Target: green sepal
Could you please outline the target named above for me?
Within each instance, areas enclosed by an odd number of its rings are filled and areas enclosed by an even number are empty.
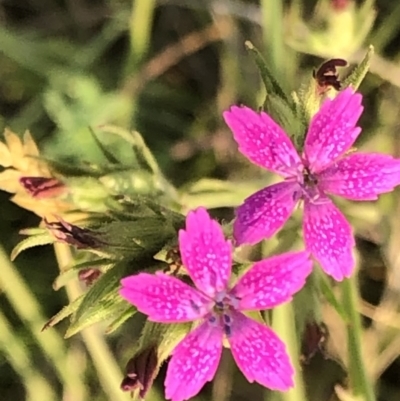
[[[273,94],[268,97],[264,107],[266,112],[276,120],[293,141],[295,145],[302,142],[301,138],[304,136],[307,128],[307,119],[306,119],[303,105],[295,103],[296,98],[292,95],[293,102],[289,108],[285,100]]]
[[[350,86],[355,90],[358,89],[369,70],[371,59],[374,54],[374,49],[373,45],[370,45],[366,54],[364,58],[358,66],[354,68],[350,74],[343,80],[342,84],[343,88]]]
[[[189,331],[193,324],[191,323],[167,324],[151,322],[147,320],[142,331],[137,351],[143,350],[152,345],[156,345],[159,362],[159,366],[168,358],[176,346],[185,336]]]
[[[312,76],[305,85],[304,83],[296,94],[298,101],[297,107],[299,114],[304,122],[307,128],[313,116],[317,113],[320,108],[322,98],[318,91],[318,85],[316,80]],[[302,142],[304,142],[304,137],[306,133],[306,130],[304,130],[303,135]]]
[[[135,258],[147,256],[152,256],[158,252],[163,246],[167,242],[176,236],[176,232],[173,226],[168,224],[165,219],[156,216],[154,217],[147,217],[130,221],[115,221],[101,227],[94,232],[105,242],[101,249],[105,252],[116,257]]]
[[[267,95],[267,99],[270,94],[274,94],[284,100],[289,106],[291,103],[291,99],[287,96],[285,92],[273,75],[269,69],[263,57],[260,52],[250,41],[246,41],[245,45],[248,51],[252,54],[257,65],[266,90]]]
[[[266,93],[266,97],[263,105],[263,109],[287,132],[289,136],[293,137],[303,131],[302,119],[297,114],[298,109],[293,98],[286,93],[268,67],[266,62],[260,52],[254,46],[251,42],[247,41],[245,43],[246,47],[253,56],[256,63],[259,69],[261,77],[265,87]]]
[[[93,324],[107,319],[115,315],[115,313],[125,307],[126,302],[119,296],[118,291],[120,284],[120,279],[127,273],[127,267],[126,263],[121,263],[105,273],[90,287],[72,318],[70,327],[69,327],[65,336],[69,337],[87,327]]]
[[[54,326],[66,318],[72,315],[79,307],[83,300],[85,295],[83,294],[74,300],[69,304],[63,308],[56,314],[51,318],[49,320],[44,326],[42,329],[42,331],[50,327]]]
[[[91,307],[90,310],[86,309],[86,310],[78,319],[73,321],[65,334],[65,338],[68,338],[78,333],[82,330],[92,325],[112,318],[124,311],[126,307],[126,301],[121,298],[118,293],[118,290],[114,290],[114,291],[96,302],[95,306]],[[133,314],[137,311],[133,310]],[[82,307],[83,301],[81,305]]]
[[[135,315],[137,311],[136,308],[126,302],[126,306],[123,310],[119,312],[119,316],[112,321],[107,327],[105,330],[105,334],[110,334],[116,331],[121,326],[130,318],[134,315]]]
[[[55,242],[55,238],[48,232],[47,233],[43,232],[45,233],[30,236],[30,237],[26,238],[17,244],[13,249],[10,256],[11,261],[15,260],[16,257],[23,251],[33,247],[46,245],[51,244]]]

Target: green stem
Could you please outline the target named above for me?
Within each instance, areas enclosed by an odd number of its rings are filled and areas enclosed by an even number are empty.
[[[120,388],[120,384],[122,379],[122,374],[116,361],[106,343],[103,336],[96,327],[89,327],[80,333],[91,357],[94,365],[99,375],[101,384],[111,400],[120,401],[125,401],[130,400],[129,394],[123,393]],[[55,243],[54,247],[58,263],[61,270],[72,263],[72,256],[69,247],[65,244]],[[77,281],[71,281],[66,287],[68,297],[71,302],[83,293]]]
[[[68,394],[74,394],[74,389],[82,387],[82,382],[81,378],[74,369],[68,368],[67,363],[67,350],[63,340],[55,330],[47,330],[42,333],[42,329],[47,319],[43,315],[41,306],[15,267],[10,261],[4,250],[0,246],[0,264],[1,268],[0,281],[0,285],[12,307],[20,318],[27,326],[45,355],[52,363]]]
[[[282,82],[282,75],[285,58],[285,51],[283,33],[283,0],[261,0],[262,21],[263,35],[266,54],[268,54],[268,60],[270,60],[270,67],[275,77],[277,78],[278,82]]]
[[[354,275],[349,279],[344,280],[342,284],[342,292],[343,306],[349,317],[349,321],[347,325],[348,355],[349,361],[349,375],[350,383],[354,396],[363,396],[365,401],[374,401],[376,400],[372,383],[367,374],[362,355],[362,330],[361,319],[357,309],[357,301],[359,297],[357,285],[357,277]]]
[[[132,7],[129,30],[130,34],[130,51],[126,66],[125,67],[125,77],[130,76],[137,68],[140,64],[149,46],[154,12],[156,4],[156,0],[132,0]]]
[[[296,332],[296,327],[292,303],[287,303],[277,307],[273,311],[272,326],[276,332],[286,345],[295,369],[294,382],[294,387],[290,390],[280,394],[280,399],[283,401],[302,401],[307,400],[301,369],[299,363],[299,350]]]
[[[33,359],[31,352],[19,337],[15,336],[13,328],[11,327],[6,318],[0,310],[0,348],[14,370],[20,374],[21,380],[26,390],[27,394],[26,399],[31,400],[39,399],[44,401],[57,400],[57,395],[53,390],[50,384],[40,370],[32,363]]]

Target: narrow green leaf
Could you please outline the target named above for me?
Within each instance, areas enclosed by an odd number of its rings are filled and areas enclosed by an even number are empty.
[[[110,323],[107,327],[105,331],[106,334],[110,334],[114,332],[124,323],[130,318],[137,313],[137,309],[131,305],[127,303],[126,302],[126,307],[115,320]]]
[[[65,271],[73,270],[74,271],[78,271],[84,269],[95,267],[101,268],[99,267],[107,268],[118,262],[117,260],[113,260],[108,258],[100,258],[102,259],[98,259],[86,261],[74,264],[66,268]]]
[[[99,148],[108,162],[111,164],[120,165],[118,164],[123,164],[120,160],[115,157],[98,138],[93,128],[89,127],[89,133],[90,131],[92,137],[96,144]]]
[[[70,316],[78,309],[84,298],[84,294],[79,297],[66,306],[49,320],[42,329],[42,331],[50,327],[52,327],[61,321]]]
[[[188,332],[192,326],[192,323],[168,324],[157,323],[146,321],[139,341],[139,350],[145,349],[153,344],[158,344],[158,353],[160,365],[171,353],[175,347]]]
[[[132,135],[135,141],[135,145],[134,150],[139,162],[145,168],[146,166],[148,170],[154,174],[159,175],[160,171],[157,162],[152,153],[145,143],[142,136],[137,132],[133,130]]]
[[[53,286],[54,291],[58,291],[61,288],[65,286],[68,282],[74,278],[76,278],[76,272],[72,270],[67,270],[62,272],[56,277],[56,278],[53,283],[52,288]]]
[[[265,111],[273,117],[282,127],[289,136],[293,139],[295,143],[300,141],[297,139],[305,134],[306,130],[306,125],[304,117],[304,111],[299,108],[297,103],[293,102],[290,108],[286,101],[280,97],[274,94],[270,94],[267,99],[265,103]]]
[[[354,68],[348,77],[344,80],[342,84],[343,88],[350,86],[357,90],[369,70],[371,59],[374,53],[374,46],[370,45],[366,54],[364,58],[358,66]]]
[[[137,131],[130,132],[124,129],[115,126],[109,125],[99,127],[101,130],[112,134],[117,135],[132,145],[132,149],[140,166],[153,174],[158,175],[160,174],[160,170],[156,161],[150,150],[145,143],[141,135]]]
[[[245,44],[246,48],[251,52],[258,67],[264,84],[266,89],[267,95],[267,99],[270,94],[274,94],[280,97],[285,100],[285,101],[289,106],[291,103],[291,99],[287,96],[285,92],[273,75],[269,69],[263,57],[259,51],[250,41],[246,41]]]
[[[349,323],[349,317],[347,313],[341,304],[337,299],[329,283],[326,278],[323,274],[319,274],[319,288],[321,292],[329,304],[335,309],[337,313],[341,316],[345,323]]]
[[[229,207],[235,207],[240,205],[244,199],[265,186],[265,180],[261,181],[248,181],[240,183],[236,183],[214,179],[202,179],[186,187],[182,190],[181,201],[189,208],[195,208],[201,206],[208,208]]]
[[[49,233],[48,232],[47,228],[39,227],[33,227],[31,228],[25,228],[20,230],[19,233],[19,234],[27,236],[31,236],[43,234]]]
[[[73,320],[72,324],[76,326],[79,324],[82,317],[89,318],[92,313],[97,313],[99,309],[102,309],[104,305],[100,305],[100,301],[104,301],[108,306],[112,306],[113,302],[118,300],[120,298],[116,291],[119,286],[120,279],[124,276],[127,267],[123,262],[112,269],[103,274],[89,289],[85,295],[83,300],[75,314],[72,320]]]
[[[94,324],[110,319],[123,312],[126,306],[126,301],[121,298],[116,290],[107,297],[97,302],[95,306],[88,310],[77,319],[72,322],[65,335],[65,338],[68,338],[76,334],[82,330]]]
[[[41,234],[32,236],[27,238],[23,240],[15,246],[11,253],[11,254],[10,258],[12,262],[21,252],[25,250],[33,247],[51,244],[55,242],[54,238],[51,234],[47,232],[46,234]]]

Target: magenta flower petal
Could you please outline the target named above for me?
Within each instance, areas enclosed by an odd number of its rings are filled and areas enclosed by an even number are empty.
[[[325,198],[325,203],[317,204],[313,204],[309,202],[305,202],[303,228],[306,247],[315,257],[321,265],[322,269],[336,280],[340,282],[343,278],[351,276],[354,266],[354,259],[352,253],[352,249],[354,246],[354,239],[350,225],[342,214],[329,199]]]
[[[354,200],[373,200],[377,199],[379,194],[392,191],[394,187],[400,184],[400,160],[394,158],[388,155],[376,154],[355,153],[347,156],[326,169],[318,175],[319,187],[325,191],[330,193]]]
[[[294,370],[287,353],[285,345],[271,329],[247,317],[239,312],[235,312],[233,316],[232,331],[229,340],[230,345],[233,356],[238,366],[249,382],[255,381],[264,386],[274,390],[286,391],[294,385],[293,380]]]
[[[191,211],[187,216],[186,221],[186,230],[180,230],[179,235],[179,244],[182,260],[196,286],[202,291],[212,297],[216,291],[221,291],[226,287],[231,271],[231,257],[232,249],[230,241],[225,240],[223,232],[220,226],[216,221],[212,220],[205,209],[200,208],[195,211]]]
[[[143,273],[136,275],[127,277],[121,280],[122,287],[119,292],[121,296],[131,303],[136,306],[139,311],[149,316],[149,320],[160,322],[185,322],[195,320],[203,316],[212,308],[213,304],[211,300],[200,292],[174,277],[159,272],[154,275]]]
[[[206,322],[198,327],[184,338],[173,351],[173,355],[168,367],[165,384],[166,399],[170,399],[173,401],[181,401],[186,400],[196,395],[201,389],[205,383],[212,380],[214,376],[220,360],[222,349],[222,327],[218,325],[214,326]]]
[[[239,107],[233,106],[230,110],[223,113],[225,121],[233,133],[235,139],[239,146],[239,151],[250,160],[254,163],[269,170],[273,171],[285,177],[291,174],[301,162],[297,152],[289,138],[282,128],[270,117],[265,112],[257,113],[247,107]]]
[[[236,242],[239,245],[246,243],[250,244],[254,244],[275,234],[284,224],[290,216],[298,200],[297,191],[301,191],[297,183],[289,182],[280,182],[259,191],[247,198],[244,203],[236,209],[236,218],[233,229]]]
[[[239,299],[238,310],[257,310],[270,308],[291,300],[293,294],[300,290],[304,286],[306,278],[312,272],[312,263],[307,252],[291,252],[260,261],[254,264],[239,280],[233,289],[231,293]]]
[[[362,112],[363,108],[361,104],[362,98],[362,94],[354,93],[351,88],[348,88],[338,94],[334,100],[327,99],[319,110],[312,119],[306,138],[304,152],[312,172],[318,172],[335,160],[350,148],[362,130],[356,124]]]

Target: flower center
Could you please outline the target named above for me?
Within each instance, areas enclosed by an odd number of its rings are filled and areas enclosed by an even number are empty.
[[[317,186],[318,182],[318,180],[316,176],[312,173],[311,172],[308,167],[304,167],[303,172],[303,182],[306,187],[313,188]]]
[[[238,303],[238,299],[235,297],[224,292],[216,295],[213,308],[211,314],[209,318],[209,322],[213,324],[218,324],[222,326],[225,334],[228,338],[231,333],[231,329],[232,319],[231,315],[232,311],[236,310]]]
[[[297,172],[296,177],[289,178],[289,180],[294,180],[299,184],[300,188],[299,190],[295,192],[294,197],[296,201],[301,199],[306,200],[313,203],[321,201],[325,198],[323,191],[319,187],[319,182],[317,174],[313,173],[305,163]]]

